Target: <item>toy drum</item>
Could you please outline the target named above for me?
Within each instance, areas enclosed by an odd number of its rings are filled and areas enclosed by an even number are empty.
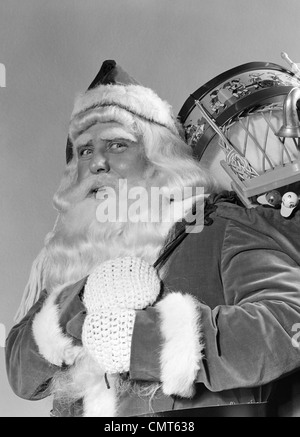
[[[291,184],[300,180],[300,165],[298,145],[300,134],[300,129],[297,104],[300,97],[300,79],[292,72],[279,65],[267,62],[254,62],[242,65],[227,71],[211,80],[191,94],[182,106],[178,116],[184,127],[187,141],[204,167],[208,169],[222,188],[236,191],[243,203],[248,207],[255,206],[257,196],[274,189]]]

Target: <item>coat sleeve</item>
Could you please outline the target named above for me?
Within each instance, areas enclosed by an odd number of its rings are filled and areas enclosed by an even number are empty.
[[[54,374],[59,370],[61,366],[56,365],[45,357],[37,341],[38,336],[33,334],[33,326],[41,315],[46,306],[48,297],[46,291],[43,291],[39,299],[22,320],[11,329],[6,341],[6,367],[9,382],[15,394],[22,398],[30,400],[37,400],[47,397],[50,393],[50,389],[49,384]],[[79,293],[82,288],[80,283],[76,283],[73,288],[69,287],[62,292],[56,302],[57,307],[59,310],[59,326],[63,335],[71,339],[72,343],[80,345],[82,324],[85,316],[85,309],[79,298]],[[47,325],[48,320],[44,323],[46,330],[51,327]]]
[[[32,334],[32,322],[35,315],[42,307],[47,295],[45,291],[43,291],[40,298],[21,321],[11,329],[6,341],[6,367],[9,382],[15,394],[22,398],[30,400],[36,400],[41,399],[49,395],[48,388],[49,383],[52,377],[58,368],[52,365],[48,362],[40,355]]]
[[[189,295],[187,290],[170,293],[155,306],[137,313],[132,345],[131,370],[131,378],[152,381],[161,381],[164,393],[188,397],[192,396],[194,383],[202,383],[211,391],[215,392],[237,388],[262,386],[300,367],[300,351],[293,339],[296,324],[300,322],[300,261],[290,254],[289,248],[262,233],[232,222],[227,228],[222,250],[221,273],[225,303],[211,308],[199,299]],[[217,272],[207,271],[208,276],[218,274]]]

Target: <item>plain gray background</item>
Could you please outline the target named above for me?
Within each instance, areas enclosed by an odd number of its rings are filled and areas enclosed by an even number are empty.
[[[286,51],[293,60],[300,63],[299,35],[300,0],[50,0],[0,0],[0,62],[6,66],[6,88],[0,88],[0,131],[1,249],[1,292],[0,323],[5,325],[7,334],[11,326],[34,258],[42,247],[45,234],[52,228],[56,215],[52,207],[52,196],[58,185],[64,166],[65,145],[69,118],[76,93],[85,89],[96,74],[103,60],[114,59],[141,83],[156,90],[160,96],[169,101],[177,113],[190,93],[210,79],[228,69],[247,62],[268,61],[285,65],[280,56],[281,51]],[[0,346],[0,416],[48,416],[51,403],[50,399],[34,402],[19,399],[12,392],[7,381],[4,362],[4,349]]]

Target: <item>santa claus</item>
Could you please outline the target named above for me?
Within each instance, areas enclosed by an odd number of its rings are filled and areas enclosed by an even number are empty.
[[[200,415],[203,407],[219,405],[246,404],[265,405],[272,391],[272,382],[300,367],[299,352],[292,343],[293,325],[300,320],[300,261],[299,214],[286,226],[278,210],[262,207],[246,210],[232,193],[210,194],[216,190],[213,180],[194,158],[168,103],[160,99],[152,90],[140,85],[113,61],[105,61],[88,90],[76,99],[69,130],[66,170],[53,202],[59,214],[54,228],[46,237],[45,247],[35,262],[15,325],[8,336],[6,352],[8,377],[15,394],[31,401],[54,395],[53,416],[161,416]]]

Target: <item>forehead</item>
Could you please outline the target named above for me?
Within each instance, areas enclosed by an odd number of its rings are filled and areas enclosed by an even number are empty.
[[[102,140],[125,139],[134,142],[138,141],[137,135],[133,131],[133,130],[115,121],[109,122],[99,122],[89,127],[79,134],[79,135],[74,142],[76,145],[86,141],[95,140]]]

